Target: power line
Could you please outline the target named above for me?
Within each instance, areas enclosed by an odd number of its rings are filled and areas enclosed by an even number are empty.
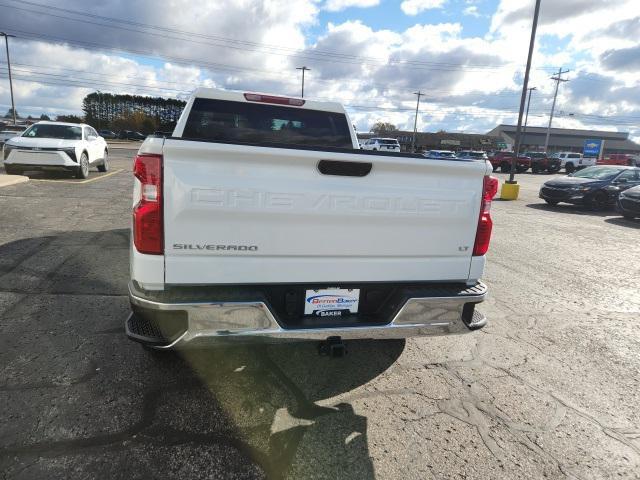
[[[169,31],[184,35],[191,35],[196,37],[213,39],[219,41],[234,42],[255,47],[266,48],[272,49],[277,48],[290,51],[297,55],[299,51],[283,47],[233,39],[211,35],[198,34],[198,33],[146,24],[96,15],[77,11],[30,2],[21,1],[21,4],[26,4],[34,6],[38,8],[46,8],[81,16],[100,19],[105,21],[116,22],[153,29],[160,29],[163,31]],[[444,62],[425,62],[404,61],[400,62],[386,62],[381,66],[386,67],[390,66],[419,65],[446,66],[460,68],[466,68],[469,72],[471,68],[487,68],[491,69],[500,68],[506,68],[509,64],[498,65],[462,64],[456,64]],[[318,51],[306,52],[315,55],[338,56],[351,59],[363,59],[369,61],[384,61],[384,59],[343,54],[335,52]],[[224,69],[246,71],[254,71],[258,72],[260,70],[239,67],[222,64],[215,64],[215,68]],[[498,93],[490,96],[501,96],[518,95],[509,93]],[[42,14],[51,14],[47,12],[41,12],[25,9],[21,9],[33,13]],[[83,21],[80,19],[75,19],[63,16],[57,16],[61,18],[74,21]],[[117,28],[119,26],[111,25],[106,25],[95,22],[96,25]],[[19,7],[4,4],[0,4],[8,8],[20,9]],[[197,61],[190,58],[184,62],[191,64]],[[275,72],[269,72],[261,71],[270,75],[279,75]],[[383,88],[393,90],[394,88],[383,84]],[[605,81],[589,78],[584,78],[584,80],[597,81]],[[145,33],[138,30],[127,29],[136,33]],[[485,95],[484,94],[466,94],[466,96],[475,95]],[[542,67],[542,71],[551,67]],[[73,42],[67,39],[62,41]],[[95,46],[101,46],[98,44],[92,44]],[[443,70],[448,70],[445,68],[439,68]],[[180,39],[188,41],[190,39]],[[346,80],[349,81],[358,81],[356,80]],[[316,81],[323,81],[319,79]]]
[[[442,95],[451,94],[451,96],[468,97],[478,96],[479,97],[512,97],[520,94],[516,92],[493,92],[489,94],[482,92],[457,94],[453,94],[453,90],[443,90],[431,89],[427,86],[414,87],[410,86],[396,86],[371,82],[366,82],[364,86],[382,86],[389,90],[394,90],[403,91],[406,89],[424,89],[429,91],[431,96],[425,97],[431,100],[437,100],[440,98],[434,95]],[[216,63],[216,64],[205,63],[199,64],[194,65],[207,70],[211,70],[212,66],[221,70],[228,69],[234,71],[236,70],[254,72],[264,75],[273,75],[288,80],[292,80],[291,76],[284,75],[280,72],[261,70]],[[75,70],[64,67],[55,67],[40,65],[17,63],[13,65],[26,66],[41,69],[56,70],[54,71],[63,70],[66,72],[75,72],[94,75],[90,72],[86,72],[83,70]],[[182,62],[180,58],[170,57],[169,59],[178,63],[195,62],[195,60],[186,59]],[[336,80],[317,79],[314,81],[333,85]],[[347,83],[358,82],[362,81],[355,79],[341,79],[338,81]],[[140,52],[133,52],[139,55],[145,55]],[[161,57],[149,56],[147,58],[159,58]],[[179,83],[166,81],[163,83]],[[544,95],[539,98],[550,97]],[[130,78],[139,78],[137,76]],[[193,63],[188,64],[193,66]]]
[[[167,87],[108,81],[104,80],[86,79],[78,76],[68,77],[63,75],[39,73],[35,74],[25,75],[19,73],[17,78],[26,81],[42,84],[56,86],[97,89],[105,86],[110,87],[129,87],[138,91],[148,92],[153,95],[158,95],[160,91],[166,94],[169,92],[186,95],[191,91]],[[363,109],[389,111],[411,111],[411,108],[393,107],[384,107],[373,105],[355,105],[352,107]],[[504,111],[511,114],[511,111],[502,109],[499,107],[492,107],[488,106],[481,109]],[[462,106],[455,105],[443,104],[448,108],[453,108],[458,109]],[[429,110],[434,113],[439,110]],[[196,85],[190,85],[191,89]]]
[[[81,88],[92,89],[96,90],[106,85],[111,86],[108,82],[80,83],[76,82],[71,83],[67,80],[59,79],[53,79],[47,80],[39,79],[35,79],[28,77],[24,77],[20,75],[14,75],[14,78],[29,82],[46,85],[62,87]],[[134,85],[129,86],[135,90],[131,91],[142,92],[146,92],[152,96],[159,96],[159,92],[166,92],[170,90],[161,88],[154,89],[151,87],[142,87]],[[186,96],[191,92],[185,91],[173,91],[175,92],[182,93]],[[0,78],[9,78],[6,74],[0,72]]]
[[[77,76],[69,77],[64,75],[45,73],[36,73],[37,77],[19,75],[19,78],[28,81],[50,85],[83,88],[100,88],[104,85],[122,87],[130,87],[140,91],[151,92],[153,89],[152,95],[158,95],[158,91],[163,92],[172,92],[180,94],[188,94],[189,90],[183,90],[167,87],[119,82],[111,82],[103,80],[85,79]],[[470,115],[476,117],[486,116],[493,117],[516,112],[495,106],[479,106],[485,113],[464,113],[459,110],[460,106],[440,102],[445,108],[454,109],[457,115]],[[633,121],[634,117],[630,116],[626,117],[620,117],[606,116],[591,114],[576,114],[579,116],[593,122],[597,121],[623,125],[636,125]],[[351,105],[352,108],[382,111],[394,111],[399,112],[412,110],[410,108],[394,107],[386,107],[375,105]],[[46,75],[52,77],[54,81],[48,78],[44,81],[41,77]],[[443,110],[431,110],[430,112],[437,113],[441,113]],[[169,83],[180,85],[177,81]],[[191,89],[196,85],[188,85]],[[85,73],[81,71],[75,70],[78,72]]]
[[[247,67],[241,67],[219,63],[204,62],[200,60],[192,59],[181,57],[161,56],[142,50],[129,49],[125,50],[114,48],[100,43],[72,40],[67,38],[48,35],[36,34],[32,32],[21,30],[13,30],[20,32],[23,37],[28,37],[29,40],[38,39],[58,41],[82,47],[100,48],[120,53],[121,52],[131,53],[149,58],[153,58],[171,61],[181,65],[196,66],[209,70],[216,69],[221,70],[254,72],[261,75],[271,75],[291,80],[290,76],[285,76],[280,72],[269,71]],[[396,87],[367,81],[367,85],[380,86],[387,90],[400,90],[404,88],[411,89],[425,89],[434,94],[439,93],[450,93],[451,91],[431,89],[427,86],[414,87],[408,86]],[[492,93],[491,96],[510,96],[517,95],[517,93],[505,92],[499,93]],[[470,96],[487,96],[483,93],[469,93],[461,95]],[[360,80],[354,79],[343,79],[340,81],[353,82],[357,82]],[[317,82],[332,83],[332,81],[320,79],[316,79]]]
[[[484,112],[473,112],[456,110],[461,107],[444,105],[439,109],[422,110],[423,113],[444,113],[454,115],[463,115],[483,117],[494,117],[507,114],[515,115],[519,112],[516,110],[510,110],[498,109],[491,107],[487,107],[483,108]],[[404,107],[389,107],[373,105],[366,105],[344,104],[345,107],[358,110],[396,112],[405,112],[414,111],[414,108]],[[620,125],[635,125],[638,123],[632,123],[618,117],[601,117],[596,119],[602,121],[606,120],[608,123]],[[530,112],[529,117],[543,118],[547,116],[543,111],[538,112]],[[584,115],[577,113],[573,115],[577,117],[581,117]],[[454,110],[449,112],[443,111],[445,108]],[[588,117],[587,120],[596,120]]]
[[[159,86],[91,79],[82,78],[76,75],[72,77],[57,74],[41,73],[26,75],[19,73],[15,77],[22,80],[48,85],[82,88],[102,88],[103,86],[128,87],[141,91],[149,92],[153,95],[158,95],[158,92],[171,92],[186,95],[197,85],[185,84],[191,89],[183,89]],[[500,114],[513,114],[517,111],[496,106],[481,106],[475,107],[484,111],[483,113],[473,112],[460,112],[460,108],[470,108],[467,106],[438,102],[444,108],[455,109],[457,115],[487,116],[494,117]],[[640,117],[626,116],[609,116],[577,113],[575,116],[583,117],[587,120],[614,122],[620,124],[635,125],[634,120]],[[352,108],[363,110],[395,112],[407,112],[414,110],[409,107],[388,107],[377,105],[347,105]],[[422,110],[426,113],[442,113],[441,109]],[[531,111],[531,116],[542,116],[542,112]],[[171,83],[180,85],[176,81]],[[43,76],[52,78],[42,78]]]
[[[74,76],[73,77],[61,74],[45,73],[32,72],[21,68],[14,68],[15,71],[21,72],[22,78],[31,78],[23,75],[35,76],[56,77],[62,80],[73,82],[77,80],[83,80],[97,84],[105,84],[116,86],[137,87],[141,88],[165,90],[183,93],[188,93],[188,90],[175,88],[143,84],[135,84],[123,82],[110,81]],[[182,84],[183,85],[190,85],[192,90],[198,87],[198,84]],[[176,83],[175,81],[170,83]]]
[[[99,72],[94,73],[83,70],[72,69],[65,67],[36,66],[38,65],[11,62],[13,69],[23,71],[26,73],[53,75],[55,74],[42,71],[43,70],[49,70],[60,73],[64,73],[68,72],[77,73],[87,76],[96,76],[100,79],[104,78],[103,73]],[[154,79],[150,80],[157,84],[188,85],[201,86],[201,82],[194,84],[187,82],[177,82],[166,80]],[[121,78],[128,79],[140,79],[140,74],[136,75],[129,75]],[[68,75],[64,75],[71,79],[80,78],[75,75],[72,76]],[[0,68],[7,63],[4,62],[0,62]],[[20,68],[22,67],[29,67],[27,68]]]
[[[277,49],[296,53],[300,52],[299,50],[279,45],[269,44],[249,41],[215,35],[198,33],[200,32],[187,31],[164,25],[156,25],[143,23],[125,19],[103,16],[75,10],[69,9],[23,0],[5,0],[24,5],[29,5],[39,8],[43,8],[47,10],[54,10],[81,16],[98,19],[109,22],[121,23],[144,28],[158,30],[163,32],[168,31],[178,34],[246,45],[266,48],[270,50]],[[313,54],[332,56],[336,56],[354,59],[364,59],[383,62],[386,60],[378,57],[370,57],[347,54],[340,52],[321,50],[314,50]],[[425,64],[432,64],[456,66],[464,65],[472,67],[503,68],[499,65],[487,64],[459,64],[444,62],[430,62],[408,61],[406,63]],[[555,70],[556,66],[547,66],[542,68]],[[516,62],[508,62],[503,65],[515,64],[519,64]],[[19,8],[17,7],[4,5],[8,8]],[[44,12],[31,11],[34,13],[48,13]]]
[[[443,109],[438,109],[422,110],[423,113],[427,113],[440,114],[444,113],[449,116],[493,119],[502,117],[515,115],[516,111],[505,111],[505,110],[485,111],[472,112],[470,111],[462,111],[455,107],[445,106],[451,111],[443,111]],[[401,112],[412,111],[412,108],[406,108],[359,105],[343,104],[347,109],[371,111],[378,112],[382,111],[387,112]],[[601,125],[604,120],[610,125],[631,127],[637,125],[637,123],[629,123],[616,121],[612,118],[604,119],[599,119],[587,118],[585,120],[591,123],[599,122]],[[69,86],[66,82],[58,81],[42,81],[36,80],[37,83],[54,86]],[[95,89],[96,85],[77,84],[71,86],[78,88],[91,88]],[[530,113],[530,117],[543,118],[545,117],[544,113]],[[0,73],[0,78],[7,78],[5,74]],[[152,92],[152,95],[158,95],[158,92]],[[74,111],[69,109],[63,109],[66,111]],[[34,109],[39,107],[30,107]],[[580,116],[579,113],[574,116]]]
[[[152,52],[151,50],[139,50],[128,48],[126,49],[113,47],[108,45],[95,42],[79,41],[57,36],[41,34],[23,30],[13,29],[11,30],[21,34],[21,38],[29,40],[38,40],[55,41],[78,46],[82,48],[94,48],[121,53],[128,53],[150,58],[173,61],[178,64],[182,64],[190,66],[195,65],[205,65],[209,68],[217,68],[221,70],[226,70],[251,71],[262,74],[266,73],[268,74],[275,73],[268,71],[246,67],[239,67],[226,64],[211,62],[204,62],[199,60],[182,57],[168,56],[161,56]]]
[[[39,11],[2,3],[0,5],[6,8],[32,13],[109,28],[114,28],[129,31],[133,33],[151,35],[164,38],[227,48],[231,48],[296,58],[307,58],[312,60],[379,66],[398,66],[416,69],[439,70],[449,70],[464,69],[468,71],[488,69],[505,69],[512,65],[519,65],[514,62],[505,63],[500,65],[490,64],[457,63],[441,62],[413,61],[402,60],[396,61],[373,57],[366,57],[335,52],[307,50],[302,51],[284,47],[203,34],[170,28],[96,15],[69,9],[65,9],[21,0],[20,4],[30,5],[39,8],[46,8],[48,11]],[[51,13],[51,9],[83,17],[77,18]],[[146,28],[154,31],[142,31],[138,28],[130,28],[116,23]],[[101,23],[86,19],[93,18],[112,23]],[[209,40],[204,42],[190,37],[196,37]],[[170,32],[182,36],[169,35],[165,32]],[[552,68],[547,66],[545,70]]]
[[[98,88],[102,85],[112,85],[112,82],[104,81],[90,81],[83,82],[76,80],[61,78],[46,79],[36,78],[31,78],[27,76],[18,75],[16,78],[37,83],[41,83],[46,85],[75,87],[84,88]],[[386,107],[374,105],[352,105],[346,104],[344,105],[357,109],[388,111],[404,112],[414,110],[410,108],[392,107]],[[165,91],[171,91],[171,89],[158,87],[151,87],[134,84],[129,84],[121,83],[117,85],[122,85],[148,91],[149,89]],[[0,71],[0,78],[6,78],[5,74]],[[182,93],[188,93],[187,91],[173,90]],[[439,110],[429,110],[429,112],[435,113]],[[473,114],[471,113],[457,112],[460,114]],[[460,108],[454,106],[446,108]],[[508,114],[513,112],[505,111]],[[153,93],[157,96],[157,91]]]
[[[64,86],[94,88],[104,85],[112,86],[117,88],[126,87],[149,91],[156,90],[166,92],[174,92],[180,94],[188,94],[197,87],[193,86],[190,90],[166,87],[119,82],[81,78],[74,79],[66,76],[42,73],[25,75],[24,73],[19,73],[13,77],[20,79],[36,83],[43,83],[46,81],[57,81],[59,86]],[[3,70],[2,74],[6,74]],[[43,75],[45,78],[41,78]]]
[[[37,67],[27,64],[14,64],[19,66],[15,70],[34,76],[41,76],[65,78],[72,82],[79,80],[86,80],[93,83],[107,84],[117,86],[122,86],[177,91],[182,93],[186,93],[200,85],[202,83],[175,82],[153,79],[151,84],[143,85],[121,82],[103,80],[104,77],[100,74],[65,68],[64,69],[54,69],[50,67]],[[426,98],[430,98],[435,102],[441,102],[447,96],[440,96],[426,97],[426,94],[422,94]],[[62,70],[65,72],[75,72],[81,75],[75,74],[71,76],[59,73]],[[57,73],[42,72],[42,68],[56,71]],[[92,78],[88,78],[85,76],[98,76],[99,80]],[[480,94],[484,97],[491,98],[485,94]],[[26,65],[30,68],[21,68]],[[456,99],[455,95],[449,98]],[[499,94],[494,94],[491,96],[499,96]],[[172,87],[176,84],[179,88]],[[321,99],[324,97],[317,97],[316,98]],[[36,81],[37,77],[32,80]],[[163,85],[171,85],[166,87]]]

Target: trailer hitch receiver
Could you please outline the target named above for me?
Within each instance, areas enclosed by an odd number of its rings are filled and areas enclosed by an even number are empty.
[[[324,355],[329,356],[333,358],[339,358],[344,357],[347,353],[346,345],[339,336],[331,336],[324,341],[320,343],[318,349],[320,355]]]

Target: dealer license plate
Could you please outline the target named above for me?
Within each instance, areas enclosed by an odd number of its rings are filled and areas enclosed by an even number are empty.
[[[304,314],[323,317],[332,316],[341,316],[358,313],[360,289],[326,288],[328,289],[306,290],[304,308]]]

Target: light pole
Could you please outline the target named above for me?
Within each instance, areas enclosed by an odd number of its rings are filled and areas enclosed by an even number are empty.
[[[309,71],[312,70],[306,67],[307,66],[303,66],[301,67],[296,67],[297,70],[301,70],[302,72],[302,80],[301,97],[304,98],[304,87],[305,75],[305,71]]]
[[[523,129],[523,140],[525,137],[527,128],[528,118],[531,96],[533,90],[537,90],[537,87],[532,87],[528,88],[529,91],[527,105],[525,117],[525,121]],[[516,156],[519,156],[519,149],[516,153]]]
[[[550,136],[550,130],[552,123],[557,96],[560,82],[565,82],[570,81],[561,77],[563,73],[568,73],[570,70],[563,71],[561,66],[557,75],[550,78],[556,81],[555,92],[548,124],[546,135],[544,152],[547,153]]]
[[[0,36],[3,36],[5,39],[6,53],[8,69],[8,73],[10,88],[11,102],[12,106],[13,122],[14,127],[16,123],[16,112],[13,93],[12,80],[10,60],[9,50],[8,43],[8,37],[15,37],[15,35],[8,34],[4,32],[0,32]]]
[[[517,154],[520,148],[522,119],[524,111],[524,106],[527,94],[529,77],[537,27],[541,0],[536,0],[528,55],[521,98],[516,135],[516,146],[515,150],[516,154],[512,159],[510,175],[509,179],[506,183],[511,186],[514,194],[513,200],[517,198],[517,186],[512,185],[518,183],[514,181],[515,175],[517,158]],[[504,187],[502,197],[505,198],[505,189]]]
[[[416,139],[417,129],[417,122],[419,106],[421,96],[424,95],[421,91],[417,91],[419,92],[414,92],[415,95],[417,95],[417,101],[415,117],[414,122],[414,129],[413,133],[411,149],[411,153],[414,153]]]

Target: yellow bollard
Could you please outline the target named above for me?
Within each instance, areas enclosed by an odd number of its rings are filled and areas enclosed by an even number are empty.
[[[511,183],[505,182],[502,186],[500,199],[505,200],[517,200],[519,192],[519,185],[516,183]]]

